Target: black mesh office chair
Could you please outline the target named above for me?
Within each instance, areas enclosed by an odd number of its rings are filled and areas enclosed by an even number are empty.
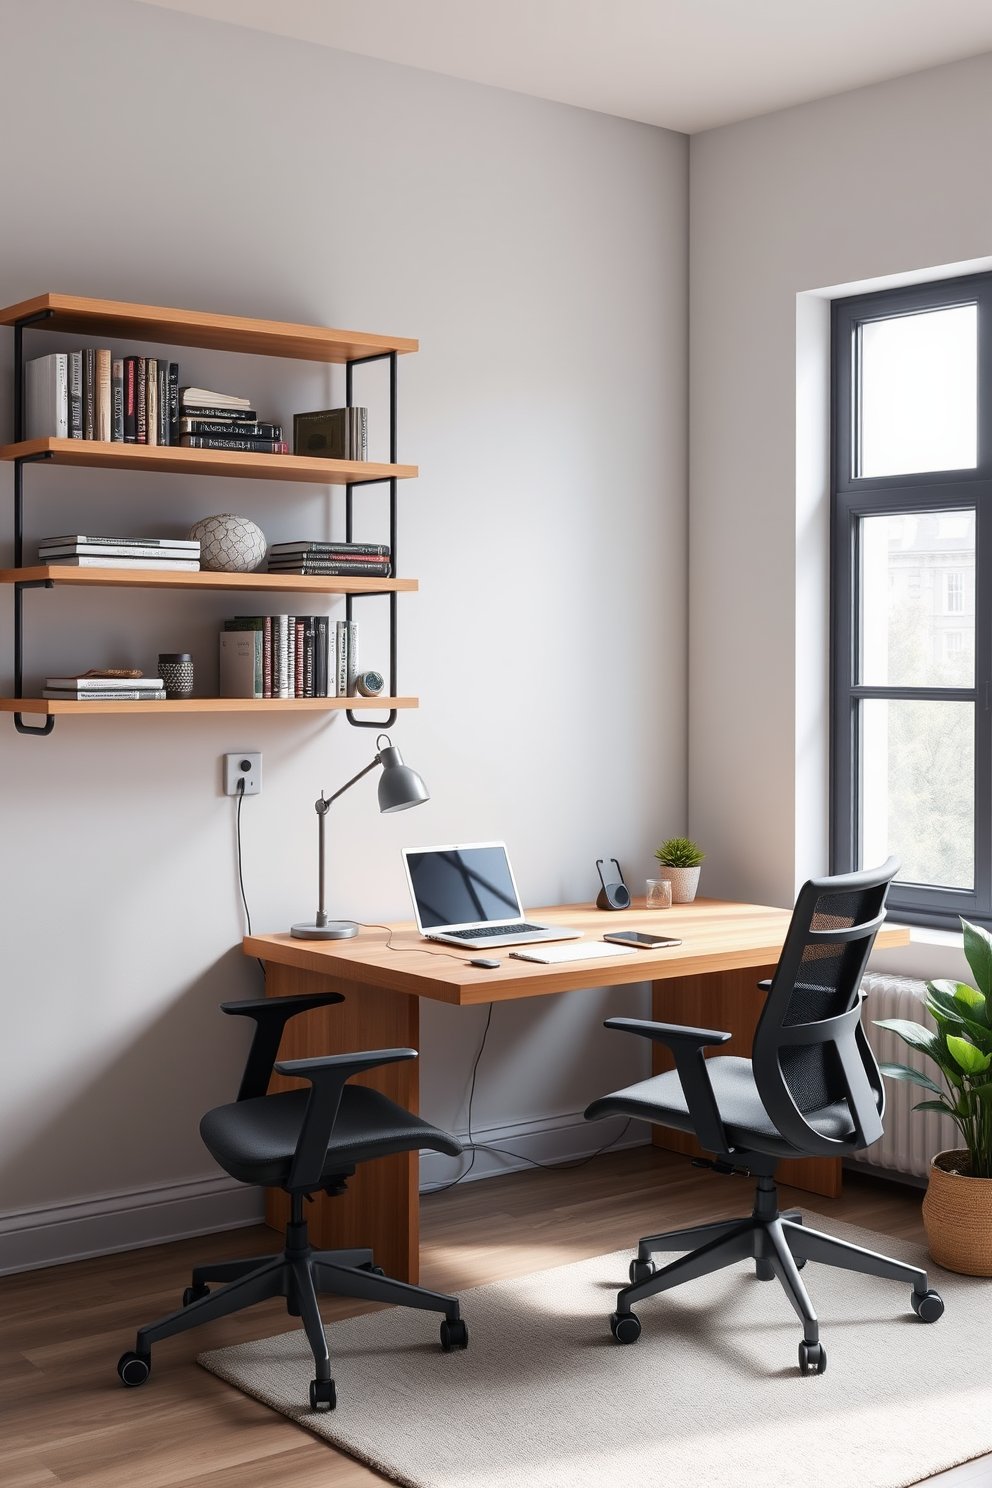
[[[180,1309],[139,1330],[134,1351],[122,1355],[117,1370],[125,1386],[142,1385],[149,1376],[151,1344],[272,1297],[285,1297],[289,1314],[301,1317],[314,1356],[316,1377],[310,1384],[311,1410],[334,1409],[337,1397],[317,1297],[320,1292],[441,1312],[441,1346],[445,1351],[467,1346],[468,1336],[457,1299],[384,1277],[370,1249],[311,1251],[303,1207],[305,1198],[319,1191],[340,1195],[358,1163],[392,1154],[427,1148],[458,1156],[462,1144],[372,1089],[346,1083],[353,1075],[389,1063],[417,1057],[413,1049],[393,1049],[275,1062],[279,1044],[287,1019],[305,1010],[343,1001],[341,994],[328,993],[225,1003],[223,1012],[251,1017],[257,1025],[236,1102],[209,1111],[200,1122],[201,1137],[214,1158],[230,1175],[247,1184],[281,1187],[291,1195],[291,1213],[282,1254],[195,1267]],[[311,1089],[265,1094],[272,1070],[309,1081]],[[226,1283],[211,1294],[209,1282]]]
[[[593,1102],[584,1114],[591,1120],[619,1113],[695,1134],[718,1173],[744,1172],[758,1179],[752,1216],[642,1238],[630,1270],[630,1285],[620,1291],[610,1326],[618,1343],[634,1343],[642,1328],[631,1306],[662,1291],[753,1256],[759,1281],[778,1277],[804,1327],[799,1357],[801,1373],[823,1373],[827,1364],[815,1314],[799,1272],[808,1260],[912,1284],[911,1307],[925,1323],[938,1319],[944,1304],[921,1270],[805,1227],[798,1211],[778,1212],[774,1174],[780,1158],[844,1156],[861,1150],[882,1136],[884,1099],[881,1076],[860,1022],[862,974],[884,913],[885,893],[900,864],[892,857],[881,869],[809,881],[801,889],[774,978],[759,984],[768,994],[754,1037],[752,1058],[704,1057],[703,1049],[728,1042],[729,1033],[621,1018],[609,1019],[605,1026],[647,1037],[671,1049],[677,1068]],[[688,1252],[659,1271],[650,1257],[658,1252]]]

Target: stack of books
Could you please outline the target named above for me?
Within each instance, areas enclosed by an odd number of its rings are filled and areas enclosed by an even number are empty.
[[[46,680],[46,686],[42,693],[43,698],[60,700],[111,700],[115,701],[164,700],[166,695],[162,678],[145,678],[139,673],[130,676],[119,672],[106,674],[89,672],[73,677],[51,677]]]
[[[115,357],[110,349],[88,349],[82,351],[50,354],[25,364],[25,432],[28,439],[51,437],[156,445],[170,445],[172,424],[177,415],[179,386],[179,364],[162,359],[138,357]]]
[[[358,628],[356,621],[330,622],[326,616],[267,616],[237,617],[226,622],[220,637],[220,697],[271,698],[301,698],[355,695],[359,669]]]
[[[268,569],[269,573],[284,573],[308,576],[387,577],[392,573],[390,548],[385,545],[302,540],[275,544],[269,550]]]
[[[212,450],[231,450],[270,454],[284,454],[288,452],[281,425],[260,421],[248,398],[192,387],[179,388],[175,441],[183,447]]]
[[[44,539],[39,545],[38,558],[40,563],[78,567],[152,569],[163,571],[198,571],[200,567],[200,542],[196,540],[182,540],[170,538],[137,538],[102,536],[67,535]]]

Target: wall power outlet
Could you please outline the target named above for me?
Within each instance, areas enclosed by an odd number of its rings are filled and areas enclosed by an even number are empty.
[[[229,753],[224,756],[224,786],[225,794],[231,796],[260,794],[262,786],[262,752],[243,751],[238,753]],[[238,781],[244,779],[243,791],[239,790]]]

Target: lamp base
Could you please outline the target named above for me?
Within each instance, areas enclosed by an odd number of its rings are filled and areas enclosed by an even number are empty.
[[[302,939],[323,939],[334,940],[351,938],[357,936],[360,926],[355,922],[343,921],[328,921],[324,926],[319,926],[315,923],[298,923],[293,925],[290,932],[292,937]]]

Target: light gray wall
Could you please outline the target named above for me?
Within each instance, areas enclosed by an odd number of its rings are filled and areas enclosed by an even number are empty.
[[[401,689],[421,697],[421,711],[402,717],[394,737],[428,781],[433,800],[413,817],[378,818],[368,782],[334,808],[329,889],[335,911],[368,920],[406,916],[400,844],[505,837],[528,905],[592,898],[596,856],[618,855],[636,886],[660,838],[685,826],[687,141],[661,130],[117,0],[0,3],[0,36],[9,65],[0,95],[0,304],[51,290],[419,336],[423,351],[400,364],[401,458],[420,463],[421,480],[401,490],[401,569],[422,579],[422,593],[401,602]],[[241,955],[231,802],[220,794],[219,755],[246,746],[264,751],[264,794],[244,804],[245,878],[256,929],[277,930],[314,909],[316,791],[335,787],[372,756],[374,736],[342,720],[61,720],[48,740],[23,739],[1,720],[4,1030],[0,1087],[0,1209],[5,1212],[170,1185],[212,1172],[196,1132],[201,1111],[231,1096],[245,1039],[215,1008],[222,998],[261,992],[259,971]],[[599,1028],[605,1012],[645,1007],[643,988],[498,1006],[476,1106],[477,1127],[569,1125],[591,1096],[641,1070],[643,1055]],[[341,496],[294,485],[41,470],[27,472],[28,534],[99,530],[179,534],[199,515],[233,509],[259,520],[271,541],[341,529]],[[220,619],[245,606],[214,596],[65,594],[27,595],[27,678],[114,661],[153,667],[158,650],[191,649],[209,691]],[[245,389],[276,417],[340,396],[340,382],[318,368],[179,350],[184,379]],[[423,1109],[459,1128],[483,1011],[424,1008]],[[380,530],[383,497],[359,495],[365,533]],[[10,657],[10,602],[2,610],[2,656]],[[34,355],[74,344],[35,335]],[[385,659],[371,625],[364,659]]]
[[[690,155],[691,370],[690,389],[690,828],[707,849],[707,890],[715,894],[787,905],[803,878],[826,869],[826,616],[827,540],[826,415],[827,301],[816,291],[925,270],[982,258],[992,252],[992,200],[983,186],[992,139],[992,56],[985,56],[692,137]]]

